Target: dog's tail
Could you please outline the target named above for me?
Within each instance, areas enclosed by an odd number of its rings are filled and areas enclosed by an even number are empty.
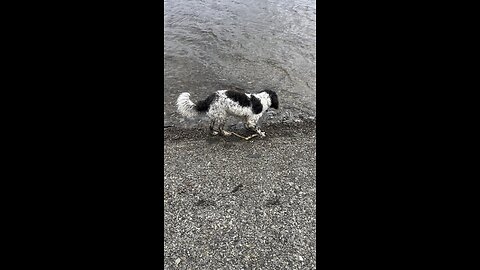
[[[198,115],[198,111],[196,109],[196,104],[191,101],[190,98],[190,94],[186,92],[182,93],[181,93],[177,100],[176,105],[177,103],[177,108],[180,114],[185,117],[188,117],[192,118]]]

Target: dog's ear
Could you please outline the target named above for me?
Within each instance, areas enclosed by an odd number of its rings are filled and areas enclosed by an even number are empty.
[[[275,109],[278,109],[279,107],[278,97],[276,93],[274,91],[270,90],[263,90],[269,94],[271,101],[271,106],[269,106]]]

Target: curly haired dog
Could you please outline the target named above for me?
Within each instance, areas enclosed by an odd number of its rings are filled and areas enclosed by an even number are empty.
[[[219,90],[207,97],[205,100],[195,103],[190,100],[190,94],[185,92],[180,95],[177,100],[177,106],[179,113],[185,117],[195,117],[204,112],[211,121],[210,126],[210,130],[213,135],[221,134],[226,136],[231,135],[231,132],[225,131],[224,126],[228,115],[236,116],[243,119],[244,124],[247,129],[254,131],[259,135],[264,137],[266,132],[262,132],[257,126],[257,122],[265,111],[270,108],[278,109],[279,106],[277,94],[273,91],[269,90],[264,90],[258,93],[243,93],[231,90]],[[215,130],[215,124],[218,124],[218,131]]]

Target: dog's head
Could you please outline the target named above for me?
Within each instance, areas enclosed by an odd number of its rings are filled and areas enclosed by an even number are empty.
[[[267,94],[269,95],[271,102],[271,106],[269,106],[275,109],[278,109],[279,107],[278,97],[276,93],[277,92],[275,92],[271,90],[264,90],[263,92],[269,93]]]

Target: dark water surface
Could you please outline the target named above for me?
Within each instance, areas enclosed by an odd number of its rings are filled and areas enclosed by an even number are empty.
[[[194,101],[205,98],[208,94],[221,89],[235,89],[247,92],[257,91],[267,88],[274,90],[279,94],[280,108],[277,112],[269,112],[265,117],[271,121],[292,121],[315,116],[316,76],[316,2],[312,0],[164,0],[164,110],[165,124],[172,124],[176,126],[191,126],[202,122],[202,120],[186,121],[176,112],[175,101],[180,92],[190,92]]]

